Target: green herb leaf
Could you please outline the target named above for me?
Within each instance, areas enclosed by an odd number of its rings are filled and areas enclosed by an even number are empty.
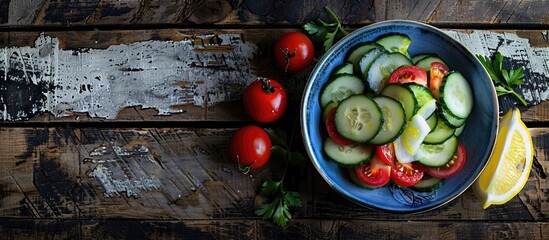
[[[491,60],[487,57],[479,55],[476,55],[477,57],[489,74],[494,83],[498,97],[507,94],[512,94],[525,106],[527,105],[526,101],[512,88],[525,83],[523,79],[525,77],[523,68],[519,68],[507,70],[508,69],[503,69],[503,61],[504,57],[500,52],[496,52]]]
[[[278,192],[282,182],[280,181],[276,181],[268,180],[263,183],[262,188],[260,191],[260,193],[261,195],[269,197],[270,196],[275,196]]]
[[[311,37],[313,41],[318,43],[322,43],[323,49],[324,52],[331,48],[333,45],[335,43],[348,34],[348,33],[342,26],[341,22],[337,16],[330,8],[326,6],[325,9],[331,16],[336,22],[328,23],[320,19],[316,19],[315,21],[310,21],[303,26],[303,27],[308,33]]]
[[[288,191],[284,194],[283,198],[284,200],[288,206],[289,207],[302,207],[302,203],[300,199],[300,195],[298,192]]]

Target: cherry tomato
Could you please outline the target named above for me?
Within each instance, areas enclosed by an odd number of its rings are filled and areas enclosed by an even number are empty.
[[[429,88],[430,90],[433,94],[436,99],[440,98],[439,97],[439,90],[442,83],[443,78],[447,75],[449,74],[449,70],[447,66],[444,64],[440,62],[434,62],[430,64],[429,81]]]
[[[248,85],[243,94],[243,103],[245,111],[248,115],[250,117],[256,121],[264,123],[272,122],[280,118],[284,113],[286,109],[288,100],[285,88],[276,80],[265,78],[259,78]]]
[[[408,163],[401,163],[397,161],[392,165],[391,172],[391,180],[396,184],[402,187],[409,187],[414,185],[418,183],[422,178],[424,174],[424,168],[421,164],[416,162]]]
[[[384,163],[388,165],[392,165],[395,161],[395,154],[394,145],[392,142],[384,145],[382,145],[376,146],[375,153],[376,156]]]
[[[263,166],[268,162],[271,152],[272,143],[266,131],[258,126],[250,125],[238,129],[231,139],[230,150],[230,156],[232,161],[238,164],[240,169],[246,172],[250,169],[257,169]]]
[[[368,162],[362,165],[355,168],[355,172],[359,180],[366,186],[370,188],[375,188],[383,186],[389,182],[390,178],[391,166],[385,164],[375,156]]]
[[[423,68],[415,66],[401,66],[392,72],[389,79],[389,83],[404,83],[411,82],[419,84],[425,86],[427,86],[427,74],[425,70]]]
[[[314,56],[314,47],[312,42],[306,35],[299,32],[289,32],[280,37],[276,42],[274,48],[274,56],[278,67],[286,73],[296,73],[304,70],[310,65],[313,60]]]
[[[326,121],[326,129],[330,138],[336,143],[340,145],[351,145],[356,143],[341,136],[337,131],[336,126],[335,128],[334,118],[336,110],[336,108],[332,108],[328,114]]]
[[[460,142],[455,156],[453,158],[446,166],[438,168],[435,168],[425,167],[425,173],[433,177],[438,178],[447,178],[453,176],[459,172],[463,167],[465,165],[466,159],[466,153],[464,147],[461,142]]]

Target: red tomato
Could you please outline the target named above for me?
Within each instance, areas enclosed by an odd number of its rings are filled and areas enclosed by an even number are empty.
[[[396,184],[402,187],[409,187],[414,185],[418,183],[422,178],[424,174],[424,166],[416,162],[408,163],[401,163],[396,160],[391,169],[391,180]]]
[[[447,66],[444,64],[440,62],[433,62],[430,67],[429,80],[429,88],[437,100],[439,97],[439,90],[442,83],[443,78],[447,75],[449,74],[449,70]]]
[[[250,169],[257,169],[263,166],[268,162],[271,152],[272,143],[266,131],[258,126],[250,125],[241,128],[235,133],[231,140],[230,151],[230,156],[232,161],[238,164],[240,169],[246,172]]]
[[[362,165],[355,168],[356,175],[360,181],[370,188],[375,188],[383,186],[389,182],[390,178],[391,166],[385,164],[375,156],[370,160],[370,161]]]
[[[382,145],[376,146],[375,153],[375,154],[381,161],[382,162],[388,165],[392,165],[395,161],[395,154],[394,145],[392,142],[384,145]]]
[[[312,42],[306,35],[299,32],[289,32],[280,37],[276,42],[274,48],[274,56],[278,67],[282,69],[286,73],[296,73],[304,70],[310,65],[313,60],[314,56],[314,47]]]
[[[334,118],[336,110],[336,108],[332,108],[328,114],[326,121],[326,129],[330,138],[336,143],[340,145],[351,145],[355,143],[356,142],[347,139],[343,137],[338,133],[336,128],[335,127]]]
[[[423,68],[415,66],[401,66],[392,72],[389,79],[389,83],[404,83],[411,82],[419,84],[425,86],[427,86],[427,74],[425,70]]]
[[[460,141],[455,157],[454,155],[453,159],[444,167],[436,168],[425,167],[425,173],[433,177],[438,178],[447,178],[453,176],[459,172],[463,167],[465,165],[466,159],[466,153],[464,147]]]
[[[264,123],[272,122],[280,118],[284,113],[286,109],[288,100],[287,97],[287,93],[284,87],[276,80],[265,78],[259,78],[246,87],[243,96],[243,103],[245,111],[250,117],[256,121]]]

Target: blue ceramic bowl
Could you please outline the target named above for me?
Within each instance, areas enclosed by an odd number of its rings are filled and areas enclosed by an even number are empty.
[[[301,111],[301,123],[305,146],[312,163],[328,184],[345,197],[358,204],[369,207],[390,212],[406,213],[427,211],[444,205],[457,197],[472,185],[484,168],[492,152],[498,126],[498,104],[495,89],[486,71],[472,53],[460,43],[436,28],[429,25],[411,21],[394,20],[376,23],[356,30],[338,42],[322,57],[313,70],[308,80],[302,100]],[[344,58],[351,47],[363,42],[372,41],[381,36],[390,33],[403,33],[409,36],[412,40],[409,50],[411,56],[423,53],[432,53],[437,54],[446,61],[450,69],[459,71],[468,79],[474,92],[474,108],[459,139],[464,145],[467,155],[467,160],[465,166],[456,176],[446,179],[443,186],[436,191],[425,193],[421,193],[405,188],[400,188],[391,183],[383,187],[372,190],[362,188],[352,183],[348,177],[347,170],[337,165],[323,154],[322,144],[326,136],[324,126],[321,122],[321,107],[319,103],[319,95],[322,88],[327,81],[332,70],[344,62]]]

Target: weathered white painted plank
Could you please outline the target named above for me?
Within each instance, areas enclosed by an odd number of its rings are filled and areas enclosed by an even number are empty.
[[[31,117],[48,111],[55,116],[67,116],[74,112],[83,112],[95,117],[114,119],[120,109],[132,106],[141,106],[158,110],[159,114],[170,114],[182,111],[173,106],[188,105],[204,106],[221,102],[238,100],[243,86],[256,78],[251,69],[251,60],[261,51],[257,45],[242,41],[240,34],[201,35],[180,41],[147,41],[130,44],[113,45],[105,49],[92,49],[66,50],[60,49],[58,39],[42,35],[35,41],[35,46],[19,47],[11,47],[0,49],[0,103],[0,113],[4,120],[25,120]],[[465,32],[448,30],[447,33],[460,41],[475,54],[490,56],[497,50],[509,58],[504,64],[510,67],[525,67],[526,85],[517,88],[531,106],[549,98],[549,47],[541,48],[531,47],[528,39],[520,37],[513,33],[500,33],[489,31],[479,31]]]

